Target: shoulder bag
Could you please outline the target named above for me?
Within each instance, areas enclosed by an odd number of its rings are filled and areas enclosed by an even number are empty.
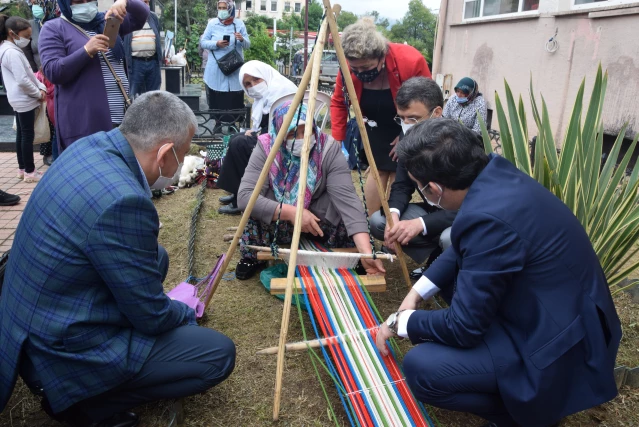
[[[220,69],[225,76],[228,76],[232,74],[244,64],[244,60],[237,50],[237,39],[235,39],[234,45],[234,49],[230,52],[226,54],[218,60],[215,55],[215,54],[211,49],[211,52]],[[234,32],[236,32],[236,26],[234,22]]]

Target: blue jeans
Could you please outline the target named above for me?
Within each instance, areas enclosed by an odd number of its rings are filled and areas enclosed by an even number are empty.
[[[133,58],[130,67],[130,73],[129,78],[131,86],[130,91],[132,97],[135,97],[146,92],[160,89],[161,83],[160,65],[157,59],[146,60]]]

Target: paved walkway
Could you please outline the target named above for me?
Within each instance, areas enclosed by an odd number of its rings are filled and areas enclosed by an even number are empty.
[[[0,206],[0,255],[10,249],[13,243],[15,232],[20,218],[32,191],[37,183],[25,183],[16,177],[18,168],[16,154],[14,153],[0,153],[0,189],[9,193],[21,195],[21,202],[14,206],[6,207]],[[48,167],[42,163],[42,157],[35,151],[34,156],[36,168],[44,172]]]

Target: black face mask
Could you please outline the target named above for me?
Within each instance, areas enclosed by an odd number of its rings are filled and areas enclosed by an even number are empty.
[[[381,72],[381,70],[377,68],[377,66],[376,65],[373,69],[361,72],[354,72],[355,76],[361,81],[365,83],[369,83],[373,81],[378,77]]]

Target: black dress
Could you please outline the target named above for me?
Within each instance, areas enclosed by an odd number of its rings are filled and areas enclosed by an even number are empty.
[[[370,143],[374,159],[378,170],[383,171],[395,172],[398,164],[388,156],[393,147],[389,144],[401,134],[401,126],[397,124],[394,120],[396,114],[396,107],[390,89],[383,90],[363,89],[360,104],[363,115],[369,120],[376,121],[377,127],[371,127],[367,122],[365,125]],[[362,159],[366,155],[362,153]]]
[[[257,142],[257,134],[247,135],[240,133],[232,137],[229,142],[229,146],[221,167],[220,175],[218,179],[217,186],[232,194],[237,195],[242,178],[251,156],[253,150]],[[262,134],[268,131],[268,125],[269,115],[267,114],[262,117],[260,125]],[[232,202],[236,207],[236,200]]]

